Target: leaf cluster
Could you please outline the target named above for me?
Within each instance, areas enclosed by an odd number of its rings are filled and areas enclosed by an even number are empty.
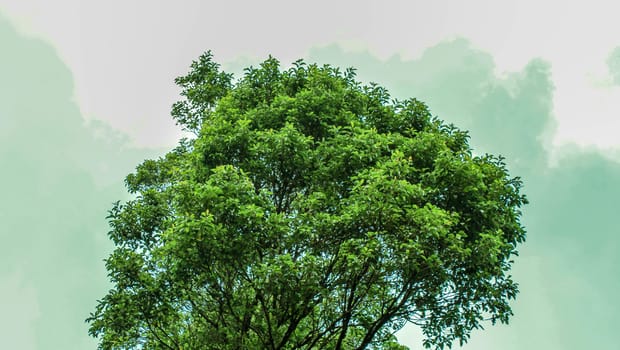
[[[363,85],[355,80],[355,71],[297,61],[286,70],[272,56],[257,67],[247,68],[242,78],[233,83],[232,75],[221,71],[208,52],[193,63],[187,76],[177,78],[184,99],[173,106],[173,116],[179,124],[198,135],[157,160],[147,160],[125,179],[128,190],[137,197],[126,203],[116,203],[109,213],[110,237],[117,247],[105,263],[114,286],[89,317],[91,335],[100,338],[100,349],[402,349],[393,334],[409,321],[422,327],[425,346],[439,349],[467,341],[471,330],[481,328],[484,320],[507,322],[512,313],[509,304],[519,291],[508,273],[518,245],[526,234],[519,222],[521,206],[526,203],[519,178],[511,178],[502,159],[491,155],[473,156],[468,144],[468,134],[433,117],[425,104],[415,99],[400,101],[392,99],[386,89],[376,84]]]

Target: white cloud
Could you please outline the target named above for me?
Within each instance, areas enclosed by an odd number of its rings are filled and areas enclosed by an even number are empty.
[[[559,122],[554,144],[558,146],[571,142],[605,148],[620,146],[620,141],[615,135],[620,131],[619,112],[620,90],[596,83],[606,79],[605,62],[611,50],[620,44],[620,39],[615,36],[617,4],[602,0],[583,2],[542,2],[531,0],[510,3],[488,0],[457,1],[441,0],[431,2],[413,1],[321,1],[309,2],[275,0],[258,2],[222,1],[218,3],[195,0],[174,3],[170,2],[130,1],[84,2],[76,0],[49,1],[39,0],[0,0],[0,6],[23,30],[44,37],[54,44],[75,75],[77,99],[84,115],[109,121],[111,125],[130,134],[137,143],[145,145],[171,145],[180,134],[168,115],[170,104],[176,100],[178,92],[171,81],[174,77],[185,72],[190,62],[206,49],[212,49],[220,62],[232,61],[242,56],[263,57],[270,53],[287,63],[301,57],[312,47],[337,42],[349,48],[364,46],[383,59],[399,52],[404,58],[418,57],[424,49],[444,40],[459,36],[469,39],[474,45],[493,54],[499,73],[519,70],[535,56],[551,62],[556,92],[554,100],[555,115]]]

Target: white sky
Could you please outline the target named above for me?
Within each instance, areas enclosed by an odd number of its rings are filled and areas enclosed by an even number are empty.
[[[56,47],[60,56],[74,73],[76,87],[75,97],[86,119],[100,119],[129,134],[136,144],[148,146],[171,146],[179,136],[169,116],[170,105],[177,99],[178,91],[171,80],[186,71],[190,62],[206,49],[212,49],[218,62],[225,63],[244,57],[265,57],[270,53],[286,64],[304,56],[310,48],[337,42],[351,50],[367,49],[382,59],[398,53],[405,58],[416,58],[427,48],[447,39],[459,36],[470,40],[475,46],[492,54],[497,66],[497,74],[519,70],[532,58],[541,57],[551,63],[555,86],[554,113],[560,123],[553,143],[558,146],[568,142],[605,148],[619,148],[620,141],[620,86],[612,86],[605,62],[610,52],[620,44],[620,25],[617,20],[620,6],[611,1],[592,0],[585,2],[526,0],[509,2],[493,0],[447,1],[343,1],[321,0],[306,2],[288,0],[252,1],[211,1],[191,0],[155,3],[154,1],[0,0],[0,10],[24,33],[44,38]]]

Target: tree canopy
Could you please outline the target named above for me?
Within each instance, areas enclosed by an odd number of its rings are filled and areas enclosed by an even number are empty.
[[[182,89],[182,99],[173,105],[172,114],[179,125],[197,136],[182,140],[176,148],[157,160],[145,160],[125,181],[134,199],[114,205],[109,213],[110,237],[116,247],[105,263],[113,286],[88,319],[91,335],[99,338],[100,349],[403,349],[393,334],[409,322],[421,326],[424,346],[439,349],[467,341],[472,329],[481,328],[485,321],[507,323],[512,314],[509,302],[519,292],[509,273],[517,247],[526,237],[520,221],[520,209],[526,202],[519,177],[510,177],[502,157],[472,155],[467,133],[432,116],[426,105],[416,99],[394,100],[382,86],[357,82],[355,71],[297,61],[287,70],[272,56],[256,67],[248,67],[239,80],[221,70],[208,51],[192,64],[188,74],[174,80]]]

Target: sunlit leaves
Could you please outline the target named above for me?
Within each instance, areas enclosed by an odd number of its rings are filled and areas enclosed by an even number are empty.
[[[344,70],[297,61],[287,70],[272,56],[258,67],[249,67],[238,81],[222,71],[208,52],[192,64],[189,75],[177,79],[184,99],[172,108],[176,122],[197,134],[159,160],[147,160],[125,179],[129,190],[137,196],[133,201],[116,204],[109,213],[112,240],[118,247],[105,264],[114,287],[90,317],[92,335],[99,336],[101,349],[401,349],[392,335],[408,321],[421,325],[428,347],[443,348],[468,339],[471,330],[482,327],[483,320],[507,322],[511,312],[508,302],[515,297],[518,289],[507,273],[518,244],[524,240],[519,208],[526,203],[519,178],[510,178],[501,157],[471,155],[467,133],[432,117],[426,105],[415,99],[396,101],[378,84],[363,86],[355,80],[354,69]]]

